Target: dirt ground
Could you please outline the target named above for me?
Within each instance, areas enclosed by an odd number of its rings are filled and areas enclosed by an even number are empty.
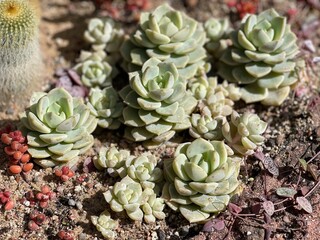
[[[247,106],[240,102],[236,107],[239,111],[250,110],[255,111],[269,126],[265,135],[266,141],[262,148],[264,155],[272,157],[279,170],[279,175],[275,177],[266,170],[261,161],[254,157],[249,157],[241,170],[241,177],[243,184],[243,192],[241,196],[234,198],[233,202],[242,208],[241,215],[237,216],[226,212],[217,217],[224,220],[226,226],[223,230],[203,231],[203,225],[189,223],[180,215],[168,209],[166,210],[167,218],[150,225],[131,221],[122,213],[112,213],[112,217],[120,219],[120,226],[117,230],[118,239],[156,239],[165,240],[192,239],[196,240],[215,239],[259,240],[266,239],[305,239],[311,240],[318,239],[320,232],[320,190],[316,187],[307,197],[313,208],[313,212],[309,214],[298,208],[292,200],[281,202],[282,198],[275,194],[275,190],[280,187],[290,187],[296,189],[300,195],[318,185],[320,170],[320,160],[316,157],[311,163],[312,171],[302,171],[299,167],[299,158],[310,159],[319,151],[320,129],[320,101],[318,93],[320,68],[318,63],[313,66],[314,70],[308,65],[306,70],[300,72],[300,82],[281,107],[265,107],[259,104]],[[84,160],[93,157],[100,146],[114,144],[122,148],[130,149],[132,153],[145,151],[142,146],[126,142],[117,131],[95,132],[95,146],[82,159],[76,170],[76,176],[64,184],[54,176],[52,169],[42,169],[37,167],[28,175],[17,178],[8,174],[6,168],[6,160],[1,148],[0,153],[0,190],[10,189],[17,204],[13,211],[0,211],[0,240],[58,239],[57,234],[60,230],[72,230],[75,239],[104,239],[90,222],[90,216],[99,214],[108,207],[102,195],[115,180],[109,177],[106,172],[88,171],[82,167]],[[40,27],[41,48],[45,67],[43,82],[39,83],[36,90],[48,90],[55,80],[54,72],[60,68],[67,68],[73,66],[80,51],[85,45],[82,36],[88,20],[96,14],[92,1],[50,0],[42,0],[42,19]],[[299,35],[299,45],[303,47],[304,41],[310,38],[316,48],[316,52],[302,55],[307,61],[320,54],[320,22],[315,28],[308,31],[308,26],[320,20],[320,13],[305,1],[275,1],[260,1],[259,11],[272,6],[281,13],[286,14],[288,9],[295,8],[300,11],[291,19],[292,26]],[[49,206],[44,212],[48,220],[37,231],[31,232],[27,227],[30,212],[35,208],[23,199],[27,191],[40,189],[43,184],[49,185],[57,194],[57,200],[50,202]],[[173,0],[169,3],[175,8],[186,11],[189,15],[203,22],[211,16],[218,17],[230,16],[235,17],[223,0],[191,0],[185,1]],[[0,113],[0,128],[8,124],[17,124],[19,114],[25,106],[13,104]],[[276,212],[269,218],[253,208],[266,200],[276,202]],[[153,153],[160,158],[170,157],[174,149],[163,146]],[[163,1],[150,1],[153,9]],[[136,23],[127,23],[126,28],[130,29]],[[28,96],[26,92],[25,100],[26,106]]]

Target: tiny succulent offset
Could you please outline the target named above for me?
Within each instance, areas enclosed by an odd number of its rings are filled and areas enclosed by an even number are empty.
[[[151,140],[150,145],[163,143],[169,140],[174,136],[176,131],[188,129],[190,125],[189,116],[194,109],[197,103],[196,99],[186,91],[186,81],[179,76],[177,69],[173,63],[164,63],[154,57],[144,63],[141,71],[133,72],[129,74],[130,80],[130,87],[129,85],[120,91],[120,95],[127,106],[123,109],[123,121],[126,126],[125,137],[131,140],[138,141],[142,141]]]
[[[96,89],[92,88],[89,93],[87,106],[88,106],[90,110],[92,115],[96,116],[98,119],[98,126],[104,128],[113,129],[117,129],[120,127],[121,123],[119,119],[122,114],[122,111],[124,106],[118,95],[117,91],[111,86],[101,89]]]
[[[180,211],[183,216],[190,222],[198,222],[206,220],[212,214],[216,214],[225,210],[231,197],[236,191],[240,183],[237,179],[239,172],[241,158],[233,156],[233,151],[222,141],[210,141],[199,138],[190,143],[184,143],[179,145],[175,152],[174,159],[164,160],[164,173],[167,181],[163,189],[163,197],[167,205],[176,211]]]
[[[263,144],[264,138],[262,135],[265,131],[267,127],[267,123],[261,120],[258,115],[247,112],[241,115],[240,115],[234,110],[231,116],[231,121],[225,123],[222,128],[222,133],[227,144],[237,153],[241,155],[249,155],[253,154],[255,149],[259,146]]]
[[[183,13],[172,9],[168,4],[163,4],[157,8],[151,13],[147,12],[141,14],[138,28],[124,43],[121,48],[122,56],[128,64],[128,70],[131,71],[139,70],[144,63],[144,62],[153,57],[166,63],[174,63],[178,70],[180,76],[186,79],[192,78],[196,73],[199,68],[204,66],[205,64],[206,53],[204,47],[203,47],[206,39],[205,32],[201,24],[195,20],[187,16]]]
[[[44,167],[52,167],[56,165],[65,164],[72,165],[77,161],[78,155],[87,151],[93,144],[93,137],[91,134],[95,129],[97,125],[97,121],[96,117],[90,114],[90,109],[85,105],[81,99],[72,97],[67,91],[62,88],[56,88],[47,93],[40,92],[34,93],[30,101],[30,106],[21,116],[21,121],[27,133],[28,147],[28,151],[38,164]]]
[[[118,221],[112,219],[109,212],[106,210],[99,215],[101,216],[91,216],[91,221],[96,227],[99,232],[107,239],[113,239],[116,237],[116,233],[114,230],[119,227],[117,226],[119,225]]]
[[[235,82],[242,85],[241,92],[242,98],[246,103],[259,102],[266,105],[280,105],[288,95],[290,90],[290,86],[296,82],[297,78],[294,71],[296,65],[293,59],[299,53],[295,34],[291,31],[290,26],[287,22],[285,17],[280,16],[274,9],[269,9],[257,15],[250,15],[244,19],[239,29],[229,33],[234,46],[226,49],[221,57],[218,68],[218,72],[222,77],[231,82]]]

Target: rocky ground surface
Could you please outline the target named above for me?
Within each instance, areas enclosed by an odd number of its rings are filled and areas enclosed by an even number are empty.
[[[309,171],[303,171],[299,164],[299,158],[310,159],[319,151],[320,127],[320,98],[317,92],[320,69],[316,64],[311,64],[312,57],[320,56],[319,48],[320,40],[320,12],[306,3],[311,1],[260,1],[259,10],[273,7],[283,14],[290,14],[289,9],[297,9],[297,14],[291,16],[292,25],[299,37],[299,45],[304,48],[304,41],[311,39],[317,51],[313,53],[303,50],[302,56],[308,63],[306,71],[300,71],[300,82],[281,107],[266,107],[259,105],[245,106],[242,102],[237,105],[237,110],[252,110],[270,124],[265,135],[267,140],[262,148],[264,155],[272,158],[279,171],[279,176],[272,175],[272,170],[255,157],[250,157],[242,167],[241,174],[243,185],[243,194],[232,201],[243,209],[239,215],[226,212],[217,217],[225,221],[225,228],[219,231],[207,226],[203,229],[203,225],[189,224],[182,216],[167,209],[167,218],[150,225],[131,221],[123,214],[112,213],[112,217],[120,219],[120,226],[117,230],[118,239],[170,239],[174,240],[183,239],[203,240],[208,239],[246,239],[250,240],[267,239],[317,239],[320,234],[320,195],[319,186],[320,161],[318,157],[311,161]],[[95,155],[100,146],[114,144],[127,149],[136,154],[145,150],[141,145],[128,143],[121,138],[121,132],[104,131],[95,133],[96,138],[94,148],[87,153],[77,167],[75,177],[63,184],[53,173],[53,169],[41,169],[37,167],[29,174],[18,177],[11,176],[7,173],[5,156],[0,149],[0,190],[10,189],[17,204],[13,210],[0,212],[0,239],[16,240],[47,239],[57,239],[57,233],[61,230],[72,230],[75,239],[104,239],[90,222],[90,216],[99,214],[108,207],[102,195],[115,180],[108,177],[107,173],[88,168],[84,162]],[[42,0],[42,18],[40,29],[43,58],[46,67],[43,81],[36,90],[48,90],[55,80],[54,72],[58,69],[73,66],[84,44],[82,36],[87,20],[97,14],[91,1],[51,0]],[[211,16],[218,17],[230,16],[236,20],[236,14],[221,0],[195,0],[179,1],[170,1],[174,7],[182,10],[202,22]],[[45,184],[51,187],[57,194],[57,200],[49,203],[49,207],[43,211],[47,218],[46,222],[36,231],[30,232],[27,227],[30,212],[36,208],[23,198],[26,192],[39,189]],[[278,187],[288,187],[296,189],[302,197],[304,194],[313,206],[313,211],[310,215],[297,207],[293,199],[284,200],[274,193]],[[19,112],[25,107],[13,104],[0,113],[0,128],[8,124],[17,124]],[[266,199],[275,203],[275,213],[269,218],[254,208]],[[163,146],[153,153],[161,159],[169,158],[175,149]],[[155,7],[163,1],[150,1],[150,9]],[[126,22],[127,30],[136,24]]]

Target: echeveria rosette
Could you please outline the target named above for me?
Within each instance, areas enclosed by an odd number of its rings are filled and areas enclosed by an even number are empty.
[[[203,46],[205,42],[206,38],[202,25],[195,20],[187,16],[182,12],[174,10],[168,4],[164,4],[156,8],[152,13],[146,12],[141,14],[138,29],[126,40],[122,46],[121,51],[123,57],[129,65],[127,70],[132,71],[139,70],[145,61],[153,57],[167,63],[171,62],[175,64],[182,78],[189,79],[193,77],[199,68],[205,65],[206,52]]]
[[[127,160],[132,158],[134,157],[130,155],[130,151],[123,149],[119,150],[114,146],[110,146],[112,147],[102,147],[100,148],[98,156],[93,159],[94,164],[99,170],[106,169],[111,176],[118,176],[122,177],[122,178],[126,176],[127,172],[125,164]]]
[[[112,19],[108,18],[104,19],[94,18],[89,21],[87,29],[84,34],[84,38],[87,42],[91,44],[93,49],[96,51],[102,50],[106,50],[107,52],[111,53],[119,51],[121,45],[124,37],[124,31],[118,27]]]
[[[164,172],[167,182],[164,187],[162,196],[169,207],[176,211],[180,211],[183,216],[190,222],[198,222],[203,221],[209,218],[211,214],[217,214],[225,209],[228,204],[231,197],[235,192],[239,184],[238,177],[241,159],[233,156],[232,150],[222,141],[209,141],[199,138],[192,142],[180,144],[177,148],[173,159],[164,161]]]
[[[113,62],[106,55],[104,51],[92,52],[82,51],[79,59],[79,63],[74,67],[75,71],[80,75],[81,82],[86,86],[92,88],[96,87],[101,88],[107,87],[112,85],[112,80],[118,73],[117,69],[113,66]]]
[[[30,106],[21,116],[21,121],[27,132],[28,147],[28,151],[38,164],[44,167],[51,167],[62,164],[73,165],[77,160],[79,155],[87,151],[93,144],[93,137],[91,134],[95,129],[97,125],[97,121],[96,117],[90,114],[90,109],[85,105],[81,99],[72,97],[67,91],[62,88],[56,88],[47,93],[34,93],[31,98]]]
[[[91,216],[91,221],[96,227],[99,232],[107,239],[114,239],[117,235],[115,231],[114,230],[119,227],[117,226],[119,225],[118,221],[112,219],[109,212],[106,210],[99,215],[101,216]]]
[[[221,129],[222,127],[222,123],[224,122],[224,118],[214,118],[213,119],[211,115],[203,115],[196,113],[195,113],[191,115],[191,126],[189,129],[189,134],[194,138],[204,138],[210,140],[222,140],[223,138]]]
[[[131,158],[127,160],[125,164],[128,176],[132,178],[134,180],[139,181],[144,189],[149,188],[154,189],[155,185],[160,183],[163,179],[163,174],[161,169],[157,167],[157,159],[153,155],[149,153],[145,153],[135,158]]]
[[[153,194],[149,196],[148,201],[140,208],[143,210],[144,214],[144,218],[145,222],[149,223],[153,223],[158,219],[160,220],[165,218],[165,214],[163,211],[165,206],[164,199],[160,197],[157,198],[156,194]]]
[[[213,55],[215,58],[219,58],[222,54],[224,50],[228,47],[228,36],[231,30],[229,24],[229,22],[227,18],[222,19],[210,18],[204,23],[204,27],[208,41],[205,46],[205,47],[209,53]]]
[[[122,212],[124,209],[131,220],[142,221],[144,216],[144,212],[142,211],[141,207],[148,202],[150,196],[154,193],[152,189],[148,188],[143,190],[143,189],[140,183],[132,179],[128,175],[121,180],[122,181],[116,182],[114,186],[110,187],[108,191],[104,193],[105,200],[109,203],[111,209],[116,212]]]
[[[89,93],[87,105],[90,109],[92,115],[96,116],[98,119],[98,126],[105,128],[114,130],[120,128],[121,123],[119,119],[122,115],[122,112],[124,105],[119,96],[116,90],[111,86],[101,89],[96,88],[96,89],[92,88]]]
[[[281,16],[273,9],[269,9],[257,15],[250,15],[244,19],[239,29],[231,33],[230,36],[233,44],[233,48],[228,48],[221,57],[217,72],[225,79],[231,82],[242,84],[241,94],[243,100],[247,103],[257,102],[261,101],[265,105],[280,105],[288,95],[290,90],[290,86],[297,81],[294,70],[296,65],[293,61],[299,50],[296,41],[296,35],[290,30],[290,25],[286,23],[286,18]]]
[[[258,115],[247,112],[241,115],[240,115],[234,110],[231,116],[231,121],[225,122],[222,128],[222,133],[224,137],[227,144],[237,153],[241,155],[249,155],[253,154],[255,149],[259,146],[263,144],[264,138],[262,135],[265,131],[267,127],[267,123],[261,120]]]
[[[169,140],[174,136],[176,131],[186,130],[190,127],[189,117],[197,103],[196,99],[186,91],[186,81],[179,76],[177,69],[173,63],[163,63],[159,60],[155,58],[150,58],[143,66],[141,71],[133,72],[129,74],[131,84],[120,91],[120,95],[127,105],[123,111],[123,122],[127,127],[125,133],[125,138],[135,141],[142,141],[151,140],[150,144],[160,144]]]

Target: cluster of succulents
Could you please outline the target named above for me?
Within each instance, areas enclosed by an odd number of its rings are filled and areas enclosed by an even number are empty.
[[[30,212],[29,217],[30,219],[27,225],[28,225],[28,229],[31,231],[35,231],[39,229],[40,226],[44,224],[47,219],[47,218],[44,213],[42,213],[36,210],[32,210],[34,211]]]
[[[53,200],[56,199],[56,193],[52,191],[50,187],[47,185],[43,185],[40,190],[41,191],[28,191],[25,195],[26,200],[28,200],[30,204],[30,205],[34,205],[38,203],[41,208],[47,208],[49,205],[49,200]]]
[[[95,225],[97,229],[105,238],[109,239],[113,239],[116,237],[116,233],[113,230],[117,228],[119,223],[118,222],[118,221],[112,219],[109,212],[106,210],[105,210],[98,216],[91,216],[91,222]]]
[[[63,166],[61,169],[57,168],[56,170],[55,168],[54,174],[58,177],[59,177],[61,181],[65,182],[67,181],[75,175],[75,172],[67,166]]]
[[[55,88],[48,93],[40,92],[33,94],[30,102],[30,106],[21,116],[21,121],[27,133],[28,146],[28,150],[35,162],[44,167],[51,167],[66,164],[73,165],[78,159],[79,154],[85,153],[93,144],[93,137],[91,133],[95,130],[97,123],[96,117],[90,114],[90,109],[83,103],[82,99],[72,97],[67,91],[62,88]]]
[[[281,16],[273,9],[269,9],[257,15],[250,15],[244,19],[239,29],[233,31],[230,34],[233,46],[226,49],[220,59],[218,69],[218,73],[226,80],[243,85],[241,92],[242,98],[246,103],[259,102],[266,105],[280,105],[288,95],[290,90],[290,86],[297,81],[294,70],[296,65],[293,59],[299,51],[296,42],[296,37],[286,22],[286,18]]]
[[[11,198],[11,192],[7,190],[5,190],[0,192],[0,205],[3,206],[4,210],[7,211],[8,211],[14,208],[15,204],[14,200],[12,199]]]

